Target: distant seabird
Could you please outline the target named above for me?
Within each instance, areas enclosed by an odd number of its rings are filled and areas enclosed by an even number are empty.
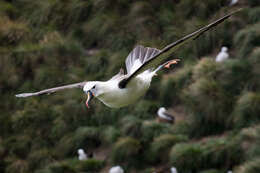
[[[157,112],[157,113],[159,120],[166,122],[173,123],[174,123],[175,119],[175,117],[168,113],[164,107],[160,107]]]
[[[81,160],[87,160],[88,159],[87,155],[84,151],[83,149],[78,149],[78,159]]]
[[[170,171],[171,169],[171,173],[178,173],[176,168],[175,167],[171,167]]]
[[[238,0],[231,0],[230,4],[228,5],[232,6],[238,3]]]
[[[226,47],[222,47],[220,52],[219,53],[216,57],[216,62],[221,62],[229,58],[229,55],[227,51],[228,51],[228,48]]]
[[[171,61],[166,61],[172,54],[174,52],[185,43],[196,39],[202,34],[212,28],[221,23],[232,15],[238,11],[237,10],[207,25],[192,33],[187,35],[180,39],[170,44],[161,50],[154,48],[139,46],[135,47],[132,51],[128,56],[125,62],[126,66],[127,73],[124,75],[124,70],[120,70],[120,72],[107,81],[87,81],[58,87],[54,88],[46,89],[38,92],[30,93],[25,93],[16,95],[16,97],[26,97],[39,95],[44,94],[49,94],[61,90],[72,88],[82,88],[83,90],[88,96],[86,103],[86,106],[89,107],[90,100],[94,97],[98,98],[99,100],[109,107],[114,108],[118,108],[126,106],[130,104],[136,103],[139,98],[144,95],[150,86],[151,81],[154,75],[155,76],[157,71],[164,67],[168,67],[172,64],[177,64],[180,59],[169,60]]]
[[[109,173],[124,173],[124,170],[119,166],[116,166],[112,167],[109,171]]]

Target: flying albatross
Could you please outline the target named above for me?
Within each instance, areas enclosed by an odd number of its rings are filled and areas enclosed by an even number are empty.
[[[145,94],[149,87],[152,79],[156,74],[157,71],[164,67],[168,67],[172,64],[176,64],[180,59],[169,60],[171,61],[165,61],[169,56],[181,46],[189,41],[197,39],[200,35],[212,28],[221,23],[239,10],[237,10],[203,27],[192,33],[187,35],[180,39],[168,45],[161,50],[154,48],[139,46],[135,47],[130,53],[126,59],[125,63],[127,72],[125,75],[124,72],[121,68],[120,72],[107,81],[86,81],[82,82],[58,87],[47,89],[36,92],[30,93],[24,93],[16,95],[16,97],[26,97],[53,93],[61,90],[73,88],[82,88],[88,97],[86,102],[86,106],[89,107],[89,103],[93,97],[97,98],[107,106],[113,108],[118,108],[126,106],[136,102],[139,98]]]

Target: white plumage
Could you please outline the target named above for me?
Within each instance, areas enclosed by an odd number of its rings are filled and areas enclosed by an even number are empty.
[[[130,53],[126,59],[125,63],[126,67],[127,73],[122,70],[117,74],[107,81],[85,81],[73,84],[66,85],[42,90],[37,92],[25,93],[17,94],[16,97],[27,97],[40,95],[45,94],[50,94],[59,91],[67,89],[76,88],[81,88],[89,96],[86,102],[86,106],[89,107],[89,103],[94,97],[98,99],[106,105],[113,108],[118,108],[126,106],[137,102],[138,99],[144,95],[150,86],[151,81],[154,75],[155,76],[157,71],[164,67],[169,68],[171,64],[176,64],[180,59],[174,59],[168,62],[167,60],[172,54],[184,44],[196,39],[205,32],[216,26],[224,21],[239,10],[237,10],[205,26],[190,34],[189,34],[174,42],[173,42],[160,50],[155,48],[140,46],[136,46]],[[223,52],[226,56],[228,56],[226,52]]]
[[[174,116],[173,116],[168,113],[167,112],[165,108],[164,107],[160,107],[157,112],[157,114],[159,118],[164,120],[168,122],[174,123],[175,119]]]
[[[78,159],[81,160],[87,160],[88,159],[87,155],[84,151],[83,149],[78,149]]]
[[[238,0],[231,0],[230,5],[231,6],[232,6],[238,3]]]
[[[228,51],[228,48],[226,47],[222,47],[220,52],[219,53],[216,57],[216,62],[221,62],[229,58],[229,55],[227,51]]]
[[[178,173],[176,168],[175,167],[171,167],[170,171],[171,169],[171,173]]]
[[[119,166],[116,166],[112,167],[109,171],[109,173],[124,173],[124,170]]]

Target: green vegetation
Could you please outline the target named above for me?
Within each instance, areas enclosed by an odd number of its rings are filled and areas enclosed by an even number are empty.
[[[105,172],[114,165],[121,165],[127,172],[145,172],[150,173],[158,169],[176,167],[179,172],[222,173],[232,170],[236,173],[258,173],[260,168],[260,62],[260,0],[241,1],[238,5],[244,9],[214,29],[206,33],[198,39],[182,47],[171,58],[180,58],[181,62],[171,70],[164,69],[155,77],[147,94],[135,104],[122,109],[111,109],[96,100],[92,102],[90,109],[85,108],[85,97],[83,92],[79,90],[66,91],[51,95],[23,99],[14,97],[16,93],[35,91],[55,86],[88,80],[107,80],[124,66],[125,59],[134,46],[139,44],[160,49],[184,35],[189,33],[227,13],[235,10],[238,6],[228,6],[229,0],[214,0],[208,1],[180,0],[149,1],[111,0],[0,0],[0,93],[1,97],[0,108],[0,173],[54,173]],[[156,121],[156,111],[161,106],[168,107],[175,117],[175,125]],[[222,63],[216,63],[214,59],[220,48],[225,45],[230,49],[230,58]],[[88,153],[93,152],[94,158],[83,161],[77,160],[77,151],[81,147]]]

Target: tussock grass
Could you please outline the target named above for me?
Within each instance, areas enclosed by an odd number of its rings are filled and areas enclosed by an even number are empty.
[[[112,144],[117,141],[117,140],[120,136],[120,132],[116,127],[112,126],[106,126],[108,127],[104,127],[102,130],[101,136],[102,140],[102,142],[105,142],[109,144]]]
[[[191,82],[192,72],[193,67],[190,65],[186,65],[180,69],[177,70],[177,71],[161,81],[161,85],[159,89],[161,91],[160,94],[160,100],[162,100],[162,105],[166,106],[170,106],[173,104],[175,105],[181,102],[181,100],[182,90],[188,86]]]
[[[259,45],[260,32],[258,28],[260,27],[260,25],[258,22],[257,24],[251,25],[246,28],[241,30],[235,35],[234,39],[234,43],[236,46],[237,51],[238,49],[238,53],[239,57],[248,57],[249,53],[251,52],[255,45]]]
[[[173,146],[170,153],[170,160],[171,164],[176,166],[179,171],[186,172],[192,170],[196,171],[208,169],[213,168],[220,168],[224,170],[229,169],[233,165],[237,165],[243,161],[243,156],[242,149],[240,145],[240,140],[233,138],[224,138],[220,137],[222,138],[210,139],[204,142],[194,143],[180,143]]]
[[[142,123],[141,132],[142,136],[141,140],[146,143],[150,143],[148,142],[151,141],[156,137],[162,134],[172,133],[171,132],[173,131],[169,128],[170,126],[170,125],[165,123],[161,123],[153,121],[145,121]]]
[[[248,15],[250,23],[254,24],[260,22],[260,16],[259,18],[260,14],[260,7],[254,7],[256,8],[252,8],[249,12]]]
[[[236,172],[239,173],[256,173],[260,171],[260,159],[258,158],[255,159],[247,162],[246,162],[240,166],[235,169]]]
[[[30,30],[29,29],[25,22],[19,21],[12,21],[9,17],[5,16],[0,16],[0,38],[1,42],[0,45],[3,46],[8,46],[17,45],[22,40],[26,39],[27,36]]]
[[[102,169],[100,168],[103,168],[105,164],[104,165],[104,161],[93,159],[87,159],[89,160],[81,161],[79,162],[76,167],[77,171],[92,172],[98,172]]]
[[[127,163],[127,165],[131,165],[133,166],[138,163],[139,158],[138,157],[140,151],[142,147],[140,141],[137,140],[131,137],[122,137],[124,138],[119,138],[118,140],[113,147],[112,152],[112,159],[113,163],[117,164],[122,163]]]
[[[52,162],[53,159],[52,156],[51,152],[47,149],[49,148],[44,148],[42,149],[37,150],[39,149],[37,149],[33,151],[28,154],[28,158],[27,159],[29,164],[29,168],[31,171],[34,170],[41,168],[42,168],[46,165]]]
[[[122,133],[127,136],[130,136],[136,138],[140,137],[141,135],[142,120],[133,116],[127,116],[123,118],[122,117],[120,124],[120,125],[122,128]]]
[[[216,169],[209,169],[207,170],[201,171],[198,173],[221,173],[223,172]]]
[[[191,126],[191,136],[211,134],[218,133],[226,129],[227,125],[227,116],[226,111],[229,107],[229,100],[223,91],[220,85],[213,79],[209,79],[201,78],[189,86],[184,92],[184,97],[183,99],[186,106],[190,110],[191,114],[192,121]]]
[[[7,172],[5,173],[11,173],[15,172],[20,173],[26,173],[30,172],[29,166],[27,161],[25,160],[20,160],[18,159],[16,160],[7,166],[5,171]]]
[[[155,138],[151,144],[150,151],[147,157],[152,161],[157,161],[158,164],[158,161],[167,161],[168,159],[168,153],[173,145],[174,145],[178,143],[183,142],[189,141],[188,140],[187,136],[179,135],[163,134]]]
[[[172,147],[170,154],[170,163],[175,166],[178,170],[179,171],[183,172],[187,172],[191,170],[197,170],[201,167],[203,166],[201,165],[202,159],[202,147],[198,144],[193,144],[179,143],[181,144],[176,144],[176,145]]]
[[[246,92],[239,98],[235,107],[233,114],[234,125],[239,128],[243,127],[247,127],[251,125],[255,125],[255,124],[259,123],[260,118],[259,115],[260,110],[259,106],[260,102],[260,95],[257,93],[250,92]]]

